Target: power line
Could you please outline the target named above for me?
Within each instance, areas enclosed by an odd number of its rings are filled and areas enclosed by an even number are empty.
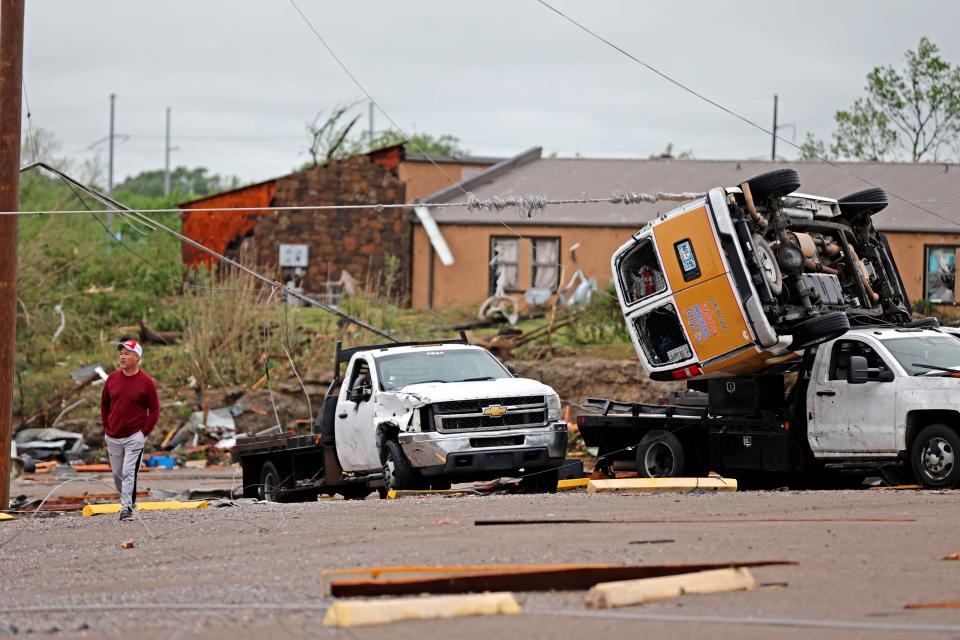
[[[670,83],[754,128],[802,152],[802,147],[794,142],[777,135],[775,131],[771,131],[759,124],[723,105],[713,100],[648,63],[638,58],[613,42],[600,35],[544,0],[535,0],[540,4],[585,32]],[[846,175],[861,181],[866,184],[876,188],[881,188],[869,180],[847,170],[826,158],[815,156],[817,160],[822,162],[842,172]],[[890,196],[945,221],[954,226],[960,227],[960,223],[951,220],[904,198],[893,192],[887,191]]]
[[[439,166],[422,147],[413,140],[373,97],[330,46],[299,7],[295,0],[289,0],[290,3],[308,27],[318,39],[331,56],[352,81],[376,107],[404,137],[408,143],[412,144],[415,148],[429,160],[432,165],[446,177],[449,181],[457,186],[466,195],[466,190]]]

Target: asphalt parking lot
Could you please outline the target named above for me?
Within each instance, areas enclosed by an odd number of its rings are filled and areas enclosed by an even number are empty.
[[[142,512],[139,521],[118,523],[112,515],[83,518],[75,513],[0,523],[0,634],[65,637],[232,638],[241,632],[290,637],[345,635],[352,638],[573,637],[635,638],[639,635],[679,637],[707,634],[712,638],[782,638],[960,637],[960,609],[905,610],[908,603],[960,600],[960,562],[942,559],[960,548],[960,492],[861,489],[841,491],[777,491],[716,494],[599,495],[576,492],[547,495],[438,496],[366,501],[322,500],[316,503],[282,504],[243,501],[196,511]],[[320,573],[326,569],[410,565],[621,563],[735,563],[785,559],[799,564],[754,569],[760,587],[754,591],[683,597],[646,605],[598,611],[585,608],[583,591],[517,593],[524,613],[514,616],[398,623],[389,626],[336,630],[322,627],[323,614],[330,601],[321,591]],[[642,520],[647,522],[475,526],[477,519]],[[204,480],[184,476],[180,485],[230,486],[223,473]],[[145,486],[179,483],[145,478]],[[122,550],[120,542],[133,538],[136,547]]]

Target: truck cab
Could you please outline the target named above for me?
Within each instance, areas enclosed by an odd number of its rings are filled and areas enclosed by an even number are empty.
[[[448,489],[452,483],[505,477],[521,477],[521,486],[530,491],[555,492],[566,453],[567,425],[561,418],[561,401],[552,388],[534,380],[518,378],[485,349],[468,344],[464,333],[459,340],[387,344],[344,348],[337,342],[333,379],[310,432],[284,432],[278,426],[263,433],[238,438],[234,454],[243,469],[244,495],[269,500],[308,500],[318,495],[338,493],[349,499],[362,499],[377,489],[384,496],[393,489]]]
[[[960,342],[955,337],[935,329],[885,328],[859,328],[817,348],[806,396],[808,444],[815,457],[822,460],[890,459],[908,462],[916,480],[928,486],[955,486],[960,478]]]

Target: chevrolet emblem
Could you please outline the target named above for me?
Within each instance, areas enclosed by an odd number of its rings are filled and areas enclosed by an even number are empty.
[[[496,418],[500,417],[509,411],[506,407],[499,405],[492,405],[487,407],[482,410],[483,415]]]

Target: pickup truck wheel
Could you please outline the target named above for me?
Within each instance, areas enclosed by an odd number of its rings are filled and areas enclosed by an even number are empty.
[[[798,173],[792,169],[781,169],[765,173],[747,180],[752,196],[756,202],[772,196],[777,197],[787,195],[797,190],[801,185]]]
[[[792,327],[792,334],[793,340],[789,348],[795,351],[826,342],[847,332],[850,327],[849,319],[844,312],[831,312],[798,323]]]
[[[281,490],[281,476],[276,467],[273,463],[268,461],[261,467],[259,494],[261,500],[272,502],[280,502]]]
[[[678,477],[683,475],[685,468],[685,456],[682,444],[674,434],[664,430],[653,430],[644,435],[637,448],[637,472],[640,477],[654,478],[661,477]]]
[[[871,188],[844,197],[839,199],[838,203],[841,213],[845,215],[852,216],[863,214],[871,215],[880,211],[888,205],[888,198],[886,192],[878,188]]]
[[[381,458],[383,465],[385,486],[385,490],[399,490],[415,488],[417,478],[399,444],[393,440],[386,440],[381,451]]]
[[[773,295],[780,295],[783,287],[782,276],[776,257],[766,240],[760,234],[753,234],[752,243],[759,263],[761,272],[764,278],[767,282]]]
[[[954,429],[942,424],[934,424],[926,427],[918,434],[912,445],[910,453],[911,464],[916,478],[923,486],[936,488],[954,487],[960,484],[960,437]]]

